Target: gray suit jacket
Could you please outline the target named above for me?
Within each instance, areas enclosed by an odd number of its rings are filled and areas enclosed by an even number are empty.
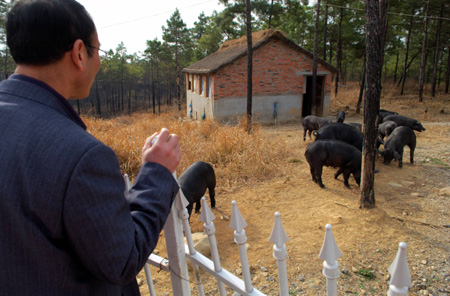
[[[0,83],[0,264],[0,295],[122,295],[126,291],[138,294],[135,277],[156,245],[161,230],[169,213],[172,201],[179,188],[171,173],[159,164],[147,163],[141,169],[130,194],[124,197],[124,182],[115,153],[88,133],[73,120],[51,92],[35,84],[20,80],[15,75]]]

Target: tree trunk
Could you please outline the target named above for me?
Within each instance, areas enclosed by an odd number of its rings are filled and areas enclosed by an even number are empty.
[[[315,110],[315,115],[320,114],[319,110],[316,109],[319,107],[317,103],[316,105],[317,89],[317,74],[318,52],[318,28],[320,9],[320,0],[317,0],[317,6],[315,22],[314,37],[314,45],[313,58],[312,89],[312,109]]]
[[[416,53],[408,63],[406,67],[405,75],[407,76],[407,72],[412,63],[419,54],[420,52],[420,51],[419,49]],[[404,80],[402,80],[407,78],[403,76],[403,72],[400,78],[397,86],[398,86],[402,83],[404,82]]]
[[[358,100],[356,108],[356,114],[360,114],[361,105],[362,103],[362,99],[364,94],[366,75],[366,61],[364,61],[363,70],[363,75],[361,80],[359,97]]]
[[[8,70],[8,47],[6,46],[5,45],[4,61],[4,78],[5,80],[8,79],[9,75]]]
[[[250,0],[246,0],[246,10],[247,32],[247,54],[248,58],[247,73],[247,126],[247,132],[251,134],[252,128],[252,58],[253,54],[252,47],[252,38],[251,15],[251,9]]]
[[[442,25],[442,19],[444,7],[444,3],[441,4],[440,16],[436,33],[435,53],[433,69],[432,80],[432,97],[435,97],[436,91],[437,71],[438,66],[439,62],[440,46],[441,31]]]
[[[360,201],[360,208],[373,208],[375,204],[374,179],[376,154],[377,120],[379,111],[381,91],[381,74],[383,63],[384,43],[387,0],[365,0],[366,30],[366,83],[364,115],[364,126],[363,124],[364,136],[362,162],[361,194]]]
[[[428,21],[429,23],[428,17],[430,0],[427,0],[426,12],[424,30],[424,35],[422,47],[422,55],[420,71],[419,88],[419,102],[423,102],[424,81],[425,79],[426,58],[427,44],[427,35]]]
[[[334,39],[333,41],[334,33],[334,29],[331,33],[331,39],[330,37],[328,41],[329,51],[329,59],[328,63],[331,64],[332,64],[333,51]]]
[[[111,100],[109,94],[108,90],[107,92],[106,90],[106,94],[107,110],[107,114],[110,114],[111,112]]]
[[[406,79],[407,63],[409,51],[410,40],[413,22],[414,9],[413,8],[411,15],[411,17],[408,31],[406,43],[406,50],[404,63],[404,67],[402,77],[403,77],[401,90],[400,94],[403,95],[404,93],[404,87]]]
[[[161,114],[161,103],[162,97],[161,90],[162,86],[161,88],[161,83],[158,79],[158,99],[157,97],[158,105],[158,114]],[[162,78],[163,77],[159,78],[162,79]]]
[[[396,62],[394,72],[393,84],[394,83],[395,85],[397,78],[398,65],[399,59],[399,54],[397,51],[396,58]]]
[[[342,71],[342,62],[341,64],[341,83],[342,85],[346,85],[347,77],[347,64],[344,65],[344,69]],[[342,54],[345,56],[340,60],[342,61],[343,59],[344,61],[347,56],[346,54]],[[342,50],[341,52],[343,53]]]
[[[161,85],[160,81],[162,78],[159,70],[157,67],[156,72],[155,91],[154,89],[155,93],[157,96],[158,110],[158,114],[162,113],[161,112],[160,108],[161,102]]]
[[[177,42],[175,50],[176,66],[176,72],[177,76],[176,81],[176,94],[178,107],[178,111],[181,111],[181,85],[180,87],[181,79],[181,75],[179,62],[178,51],[178,44]]]
[[[99,92],[98,85],[98,81],[99,80],[95,79],[96,98],[96,114],[100,116],[101,116],[101,104]]]
[[[152,95],[151,93],[152,99],[152,108],[153,114],[156,114],[156,101],[155,86],[155,82],[153,76],[152,79],[151,85],[152,91]]]
[[[439,65],[439,70],[437,86],[439,88],[441,84],[442,74],[443,62],[440,62]],[[442,50],[440,54],[439,60],[442,61],[443,61],[444,53],[443,55],[444,50]]]
[[[117,103],[118,103],[117,108],[118,113],[120,113],[123,109],[123,93],[120,94],[121,97],[118,96]],[[123,92],[123,84],[121,84],[121,88]]]
[[[151,67],[151,100],[152,110],[153,114],[156,114],[156,105],[155,88],[155,79],[154,74],[155,70],[154,67],[154,63],[152,60],[150,65]],[[150,99],[149,101],[149,106],[150,104]],[[150,95],[149,96],[150,98]]]
[[[325,6],[324,24],[324,28],[323,45],[323,60],[326,61],[327,61],[327,29],[328,11],[328,0],[327,0]]]
[[[128,94],[128,104],[127,113],[130,114],[131,112],[131,95],[132,91],[133,90],[129,89]]]
[[[341,35],[342,27],[343,13],[343,9],[341,6],[340,12],[340,16],[338,30],[338,34],[336,59],[337,65],[336,67],[338,71],[336,76],[335,87],[335,96],[336,96],[338,92],[339,82],[341,74],[341,68],[342,50],[342,46]]]
[[[121,66],[121,102],[121,108],[118,109],[122,111],[124,110],[124,59],[122,55]]]
[[[448,58],[447,65],[446,78],[445,89],[445,93],[448,94],[449,92],[450,76],[450,46],[448,46]]]
[[[271,22],[273,9],[273,0],[271,0],[270,10],[269,17],[268,27],[270,30],[271,26]]]

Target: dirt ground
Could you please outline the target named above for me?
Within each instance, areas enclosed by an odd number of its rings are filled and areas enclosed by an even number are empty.
[[[317,258],[323,242],[326,224],[331,224],[337,244],[343,255],[338,261],[341,274],[338,280],[338,295],[386,295],[389,281],[388,267],[394,259],[400,242],[407,242],[407,257],[413,285],[408,295],[450,295],[450,196],[443,194],[441,189],[450,186],[450,115],[440,108],[429,107],[425,113],[424,106],[414,106],[406,101],[390,108],[386,108],[420,120],[427,131],[417,134],[417,145],[415,153],[415,164],[409,164],[409,148],[405,147],[403,168],[399,169],[397,162],[385,166],[381,159],[377,159],[376,168],[380,170],[375,179],[376,208],[369,210],[359,209],[359,188],[351,176],[349,189],[344,186],[342,176],[337,180],[333,179],[334,168],[324,168],[323,181],[326,187],[322,189],[312,181],[308,165],[304,157],[305,148],[312,140],[303,141],[301,122],[263,126],[263,132],[281,142],[286,142],[296,157],[286,162],[282,176],[263,183],[247,184],[228,190],[218,185],[216,193],[215,226],[222,267],[241,277],[238,250],[234,240],[233,231],[229,226],[232,209],[231,202],[236,201],[240,211],[248,225],[245,229],[248,239],[248,253],[254,287],[269,295],[279,295],[276,264],[273,254],[273,245],[269,240],[273,225],[275,212],[280,212],[283,225],[290,240],[286,243],[288,255],[287,263],[291,295],[326,295],[325,279],[322,275],[322,261]],[[157,295],[172,295],[169,274],[151,267]],[[205,273],[203,279],[206,295],[218,295],[215,280]],[[199,220],[200,214],[193,214],[191,221],[192,232],[203,232],[203,224]],[[346,122],[362,122],[362,116],[355,114],[353,110],[348,110]],[[144,274],[140,273],[141,294],[148,295]],[[162,234],[158,248],[160,256],[165,257],[164,234]],[[191,283],[193,296],[197,294],[196,287]],[[450,98],[443,100],[444,106],[448,106]]]

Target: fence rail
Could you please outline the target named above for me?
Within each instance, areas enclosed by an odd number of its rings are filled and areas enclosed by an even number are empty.
[[[251,296],[260,295],[267,295],[252,286],[246,246],[247,238],[245,232],[246,222],[239,211],[236,201],[232,201],[232,216],[230,220],[230,226],[234,231],[234,240],[238,247],[243,278],[239,278],[221,266],[215,233],[215,227],[213,222],[215,218],[206,201],[205,197],[202,198],[202,210],[200,219],[204,224],[204,231],[208,236],[212,260],[195,250],[188,219],[189,217],[186,207],[188,203],[181,190],[177,195],[167,222],[164,228],[167,248],[168,260],[154,254],[149,255],[145,268],[145,273],[151,296],[156,296],[149,266],[152,265],[170,273],[171,278],[173,295],[182,296],[192,295],[189,283],[189,274],[187,266],[187,260],[191,261],[193,273],[197,287],[198,295],[205,295],[203,284],[199,272],[199,267],[216,278],[220,296],[226,296],[225,285],[238,294]],[[337,259],[342,256],[334,237],[331,224],[326,224],[325,229],[325,235],[322,247],[318,256],[323,262],[322,273],[326,279],[327,296],[337,296],[337,284],[340,273]],[[273,256],[277,261],[279,296],[289,296],[289,291],[286,259],[288,255],[285,245],[289,240],[281,221],[281,213],[275,212],[274,225],[269,239],[273,244]],[[408,291],[412,286],[406,254],[407,246],[405,242],[400,242],[397,254],[388,270],[390,277],[389,288],[387,292],[387,296],[403,296],[408,295]],[[126,190],[131,189],[131,183],[125,174]],[[187,239],[184,245],[184,235]]]

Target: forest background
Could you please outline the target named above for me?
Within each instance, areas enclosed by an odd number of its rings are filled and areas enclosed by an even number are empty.
[[[172,109],[184,112],[185,96],[185,80],[180,74],[183,68],[215,52],[224,41],[241,37],[246,34],[245,1],[239,0],[235,1],[219,0],[226,7],[221,11],[214,11],[210,17],[201,12],[192,28],[188,28],[181,17],[182,12],[175,10],[162,29],[162,39],[147,40],[147,47],[143,53],[128,53],[125,43],[118,44],[115,50],[110,49],[102,58],[102,66],[97,76],[89,97],[84,100],[70,101],[80,114],[106,118],[138,111],[148,110],[156,114]],[[421,66],[424,62],[425,84],[431,84],[429,96],[434,97],[437,89],[448,94],[450,69],[450,2],[446,0],[390,0],[388,6],[388,15],[382,81],[396,84],[403,91],[405,80],[419,81]],[[339,85],[345,85],[347,81],[364,81],[365,39],[365,26],[364,1],[332,0],[322,0],[319,11],[318,26],[319,57],[333,65],[339,70],[338,78],[334,91],[338,92]],[[252,32],[272,28],[284,31],[291,40],[308,51],[313,52],[315,19],[318,1],[268,0],[251,1],[252,13]],[[14,71],[15,65],[7,49],[5,31],[5,17],[10,5],[6,0],[0,0],[0,80],[7,79]],[[180,84],[181,93],[177,93],[177,84]]]

